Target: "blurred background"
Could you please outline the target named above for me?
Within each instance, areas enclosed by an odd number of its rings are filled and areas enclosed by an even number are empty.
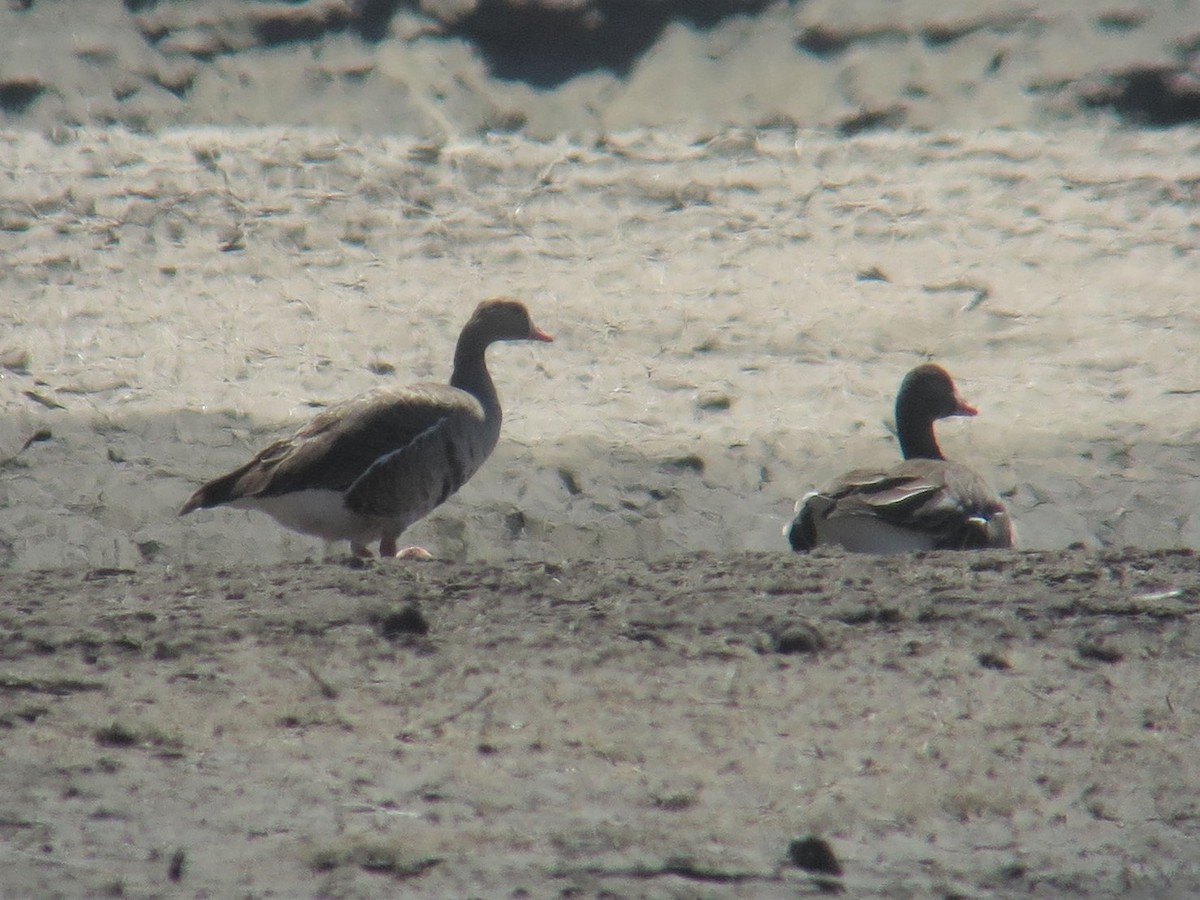
[[[1110,117],[1137,125],[1168,126],[1200,119],[1200,3],[1195,0],[1053,0],[1036,4],[997,0],[811,0],[301,0],[292,3],[236,0],[6,0],[0,8],[0,128],[118,124],[139,131],[178,125],[313,125],[442,139],[510,131],[541,140],[564,134],[578,140],[635,127],[677,125],[689,128],[797,126],[835,129],[842,134],[886,128],[955,129],[1043,126],[1081,118]]]

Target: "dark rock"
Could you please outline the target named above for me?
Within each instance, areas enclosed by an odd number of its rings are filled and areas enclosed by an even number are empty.
[[[1004,671],[1011,669],[1012,665],[1008,659],[997,653],[990,651],[984,651],[977,655],[977,661],[981,667],[995,670]]]
[[[1200,122],[1200,77],[1181,66],[1160,65],[1133,68],[1109,74],[1099,86],[1086,87],[1080,91],[1084,106],[1095,108],[1110,108],[1119,116],[1131,124],[1158,127],[1167,127]]]
[[[844,872],[828,841],[816,836],[808,836],[791,841],[788,847],[788,859],[794,865],[809,873],[821,875],[841,876]]]
[[[1077,645],[1077,653],[1081,659],[1092,660],[1108,664],[1114,664],[1120,662],[1124,657],[1120,651],[1099,642],[1086,640]]]
[[[0,81],[0,110],[7,114],[16,115],[24,113],[33,102],[49,87],[39,79],[32,77],[14,77]]]
[[[827,643],[824,637],[815,627],[805,624],[797,624],[786,627],[773,636],[773,647],[776,652],[782,654],[811,654],[816,653],[826,648]]]
[[[186,853],[182,848],[178,848],[172,854],[168,866],[168,876],[171,881],[175,882],[179,882],[182,878],[186,862]]]
[[[416,604],[410,603],[399,609],[386,613],[379,617],[378,628],[381,635],[386,639],[391,640],[405,634],[418,635],[426,635],[430,629],[429,623]]]
[[[804,30],[797,40],[797,45],[806,51],[818,57],[828,57],[837,56],[857,44],[872,44],[887,40],[904,40],[908,35],[903,29],[888,26],[878,27],[839,28],[823,25],[815,25]]]
[[[854,115],[844,118],[838,124],[837,129],[839,136],[848,137],[867,131],[886,129],[896,129],[903,126],[908,110],[901,104],[897,104],[877,109],[865,109]]]

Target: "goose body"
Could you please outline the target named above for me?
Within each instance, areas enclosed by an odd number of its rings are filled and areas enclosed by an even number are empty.
[[[479,469],[498,443],[502,420],[501,406],[484,358],[488,345],[501,340],[553,340],[534,325],[522,303],[504,299],[481,303],[460,334],[450,384],[418,384],[405,389],[378,389],[325,409],[288,438],[271,443],[242,466],[201,486],[182,507],[180,515],[221,505],[261,510],[287,528],[331,541],[348,540],[355,555],[371,556],[369,545],[378,540],[380,555],[394,556],[399,535],[450,497]]]
[[[923,365],[911,371],[902,382],[896,405],[896,423],[904,461],[888,470],[861,469],[846,473],[827,489],[809,493],[796,504],[795,517],[783,531],[794,551],[806,551],[821,545],[837,545],[850,552],[895,553],[921,550],[1006,548],[1015,546],[1015,530],[1004,504],[980,475],[967,466],[945,459],[935,438],[932,424],[941,417],[977,415],[977,411],[960,398],[948,373],[936,365]]]

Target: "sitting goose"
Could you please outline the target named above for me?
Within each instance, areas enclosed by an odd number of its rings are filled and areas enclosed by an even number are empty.
[[[796,504],[796,517],[783,531],[795,551],[807,551],[819,545],[838,545],[851,552],[892,553],[918,550],[1008,548],[1015,546],[1014,526],[1001,500],[973,469],[945,459],[935,438],[933,424],[940,417],[977,415],[977,410],[961,399],[949,374],[938,365],[926,364],[913,369],[903,380],[896,400],[895,415],[897,432],[904,461],[889,470],[852,470],[827,490],[810,493]]]
[[[520,340],[551,341],[552,337],[534,326],[524,304],[507,298],[482,302],[459,334],[450,384],[418,384],[404,390],[378,389],[325,409],[292,436],[270,444],[245,465],[200,487],[183,506],[179,515],[220,505],[262,510],[285,527],[329,540],[349,540],[354,555],[371,557],[370,543],[378,540],[380,556],[398,556],[396,542],[402,532],[441,504],[476,472],[497,444],[503,418],[499,399],[485,362],[485,351],[492,342]],[[418,547],[404,554],[422,554]]]

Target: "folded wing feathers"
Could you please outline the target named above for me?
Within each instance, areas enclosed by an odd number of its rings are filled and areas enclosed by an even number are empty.
[[[398,391],[381,389],[327,408],[289,438],[276,441],[258,453],[248,465],[201,488],[187,506],[210,506],[250,497],[270,497],[308,489],[346,491],[380,460],[403,450],[418,437],[448,419],[464,417],[482,424],[485,418],[480,402],[469,394],[446,385],[429,384]]]
[[[448,416],[440,419],[404,446],[380,457],[355,481],[346,494],[346,505],[354,512],[379,518],[410,517],[415,521],[438,506],[465,484],[489,452],[485,437]]]
[[[804,502],[805,515],[822,520],[858,516],[871,516],[898,526],[934,535],[937,546],[944,549],[962,549],[1002,545],[1009,528],[1003,507],[974,473],[952,463],[942,463],[936,467],[922,466],[933,471],[879,472],[860,471],[848,474],[832,491],[812,494]],[[803,517],[798,517],[792,528],[800,524]],[[805,530],[813,531],[810,523]]]

